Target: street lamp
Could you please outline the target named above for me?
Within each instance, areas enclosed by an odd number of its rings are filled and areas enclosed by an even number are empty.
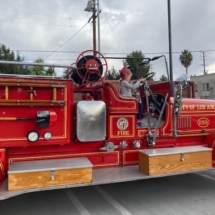
[[[89,12],[93,12],[93,10],[95,6],[95,2],[93,0],[89,0],[87,6],[84,10],[85,11]]]

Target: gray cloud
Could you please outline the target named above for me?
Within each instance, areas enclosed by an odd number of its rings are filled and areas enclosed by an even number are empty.
[[[42,50],[46,51],[55,50],[79,30],[90,18],[91,14],[83,11],[87,4],[87,0],[72,1],[66,0],[59,1],[45,0],[41,1],[25,0],[2,0],[0,10],[0,42],[15,50]],[[167,0],[137,0],[133,1],[123,0],[100,0],[100,6],[102,11],[100,15],[101,23],[101,49],[103,53],[112,53],[112,56],[120,56],[113,53],[129,53],[135,50],[140,50],[144,53],[168,52]],[[184,49],[195,50],[211,50],[215,49],[214,30],[215,32],[215,20],[213,19],[215,12],[215,0],[179,0],[181,1],[172,0],[172,43],[174,52],[180,52]],[[93,48],[92,41],[92,25],[91,22],[58,51],[72,51],[71,53],[55,53],[48,58],[46,62],[70,64],[77,58],[78,54],[73,52],[79,52]],[[202,62],[200,56],[200,52],[193,52],[194,60],[189,69],[189,74],[196,74],[200,73]],[[173,54],[174,76],[184,73],[185,69],[180,65],[179,58],[179,53]],[[215,72],[215,51],[206,53],[206,62],[211,72]],[[50,53],[26,52],[23,51],[20,53],[28,59],[34,59],[38,57],[45,57]],[[109,67],[115,66],[119,70],[122,65],[122,61],[110,60]],[[147,55],[151,57],[154,55]],[[61,61],[56,59],[62,59]]]

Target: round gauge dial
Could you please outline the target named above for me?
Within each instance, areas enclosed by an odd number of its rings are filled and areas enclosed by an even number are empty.
[[[36,131],[30,131],[27,135],[27,137],[28,141],[32,142],[36,142],[39,138],[39,133]]]
[[[52,136],[51,132],[45,132],[43,136],[45,140],[49,140],[53,137]]]

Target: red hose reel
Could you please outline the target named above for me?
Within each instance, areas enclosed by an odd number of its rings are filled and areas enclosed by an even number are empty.
[[[100,52],[92,50],[89,50],[82,52],[78,57],[75,64],[76,64],[76,70],[74,70],[71,76],[74,81],[81,86],[86,85],[90,83],[95,83],[103,80],[106,76],[108,69],[107,62],[105,58]]]

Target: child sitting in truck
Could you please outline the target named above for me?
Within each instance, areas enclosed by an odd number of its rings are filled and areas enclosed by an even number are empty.
[[[127,67],[123,67],[120,72],[121,81],[120,82],[120,95],[123,96],[132,96],[132,89],[137,89],[139,86],[141,82],[145,82],[146,80],[145,78],[139,79],[136,83],[132,84],[130,84],[131,79],[132,75],[132,73]],[[137,125],[140,126],[141,126],[142,120],[142,115],[143,105],[141,101],[138,101],[138,108],[137,121]]]

